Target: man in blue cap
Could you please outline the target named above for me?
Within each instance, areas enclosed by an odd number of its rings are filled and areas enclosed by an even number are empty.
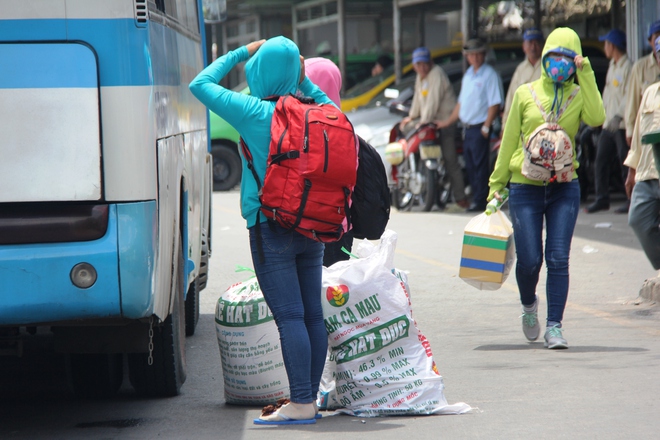
[[[400,123],[401,130],[407,133],[423,124],[433,123],[436,119],[448,119],[456,104],[456,96],[452,85],[443,69],[433,63],[429,50],[425,47],[419,47],[413,51],[412,64],[417,75],[415,83],[413,99],[409,113]],[[453,196],[457,205],[462,208],[467,208],[469,204],[466,198],[464,183],[461,167],[458,162],[455,145],[455,124],[451,124],[440,131],[440,146],[452,187]]]
[[[523,50],[527,58],[518,65],[513,75],[507,92],[502,121],[502,127],[504,127],[510,110],[514,95],[518,87],[522,85],[536,80],[541,77],[541,57],[544,40],[544,36],[541,30],[537,28],[529,28],[523,34]]]
[[[609,209],[610,205],[609,191],[610,177],[610,166],[615,159],[620,164],[622,171],[622,181],[626,181],[627,171],[623,164],[629,149],[626,139],[624,117],[628,84],[632,65],[626,54],[626,34],[618,29],[614,29],[598,39],[605,42],[604,47],[606,57],[610,60],[605,86],[602,95],[606,116],[597,146],[595,165],[595,182],[596,200],[584,210],[588,213]],[[627,213],[629,208],[628,200],[626,204],[616,209],[616,213]]]

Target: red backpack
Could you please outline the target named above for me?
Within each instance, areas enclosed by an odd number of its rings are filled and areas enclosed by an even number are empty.
[[[339,240],[351,227],[349,204],[356,181],[358,154],[355,134],[351,123],[339,109],[329,104],[318,105],[311,99],[288,95],[278,98],[271,124],[271,139],[265,177],[262,185],[252,164],[252,156],[247,145],[241,140],[242,150],[258,186],[261,205],[260,212],[269,219],[277,221],[284,228],[297,231],[305,236],[321,242],[333,242]]]

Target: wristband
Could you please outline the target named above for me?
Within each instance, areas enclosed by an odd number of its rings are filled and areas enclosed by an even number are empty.
[[[491,128],[485,125],[482,125],[481,130],[482,133],[484,134],[488,134],[490,129]]]

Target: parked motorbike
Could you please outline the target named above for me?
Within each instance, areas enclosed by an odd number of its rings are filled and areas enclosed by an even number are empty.
[[[390,132],[390,142],[385,149],[385,158],[392,165],[391,188],[393,205],[399,210],[411,210],[414,205],[418,205],[426,212],[430,211],[436,203],[441,209],[447,204],[451,196],[451,186],[442,155],[439,138],[439,131],[434,124],[424,124],[404,136],[397,123]]]

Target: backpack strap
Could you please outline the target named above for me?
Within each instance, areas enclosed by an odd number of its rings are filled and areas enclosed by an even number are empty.
[[[250,170],[256,182],[259,194],[261,193],[262,185],[253,163],[253,157],[247,145],[242,137],[241,137],[239,141],[243,155],[246,160],[248,169]]]
[[[579,86],[576,86],[571,93],[568,98],[559,110],[557,114],[557,120],[560,120],[559,119],[568,106],[572,101],[580,90]]]
[[[531,83],[527,83],[528,87],[530,91],[531,95],[535,102],[535,103],[540,111],[544,120],[544,121],[548,122],[550,117],[549,115],[544,108],[539,99]]]
[[[572,101],[579,91],[581,87],[577,86],[575,87],[572,92],[557,113],[556,116],[548,114],[541,103],[531,83],[527,83],[528,87],[530,91],[531,95],[540,111],[545,122],[557,122],[561,116],[568,106]]]
[[[310,190],[312,186],[312,182],[308,179],[304,179],[304,187],[301,199],[300,207],[295,221],[293,225],[289,228],[289,232],[295,230],[299,225],[302,220],[303,215],[307,202]]]
[[[344,191],[344,195],[345,213],[347,221],[347,231],[351,229],[352,225],[351,213],[350,211],[349,202],[349,198],[351,194],[351,192],[348,188],[344,187],[343,189]]]
[[[300,156],[300,152],[296,150],[293,150],[288,152],[271,155],[270,159],[271,163],[278,163],[282,161],[282,160],[299,158]]]

